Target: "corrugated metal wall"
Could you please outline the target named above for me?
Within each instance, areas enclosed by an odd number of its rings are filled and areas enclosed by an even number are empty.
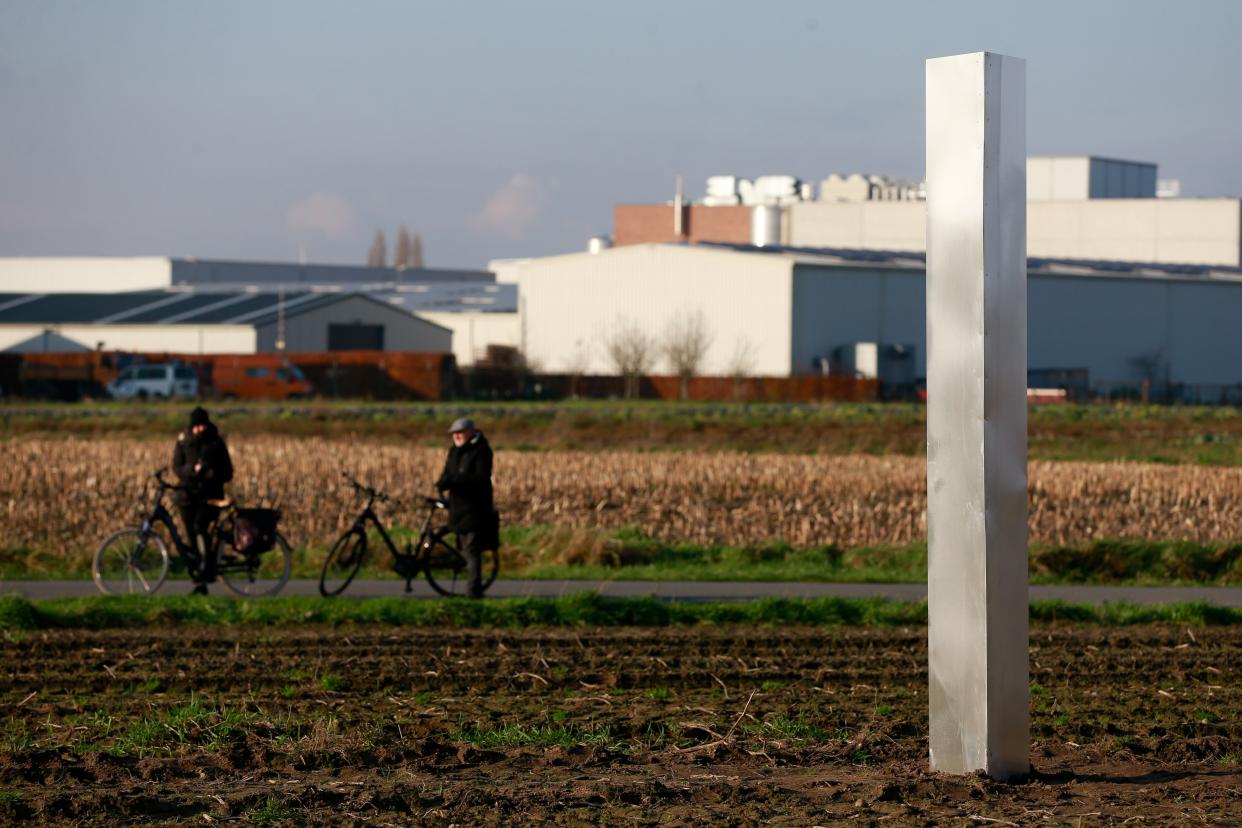
[[[752,374],[783,375],[791,371],[791,263],[788,258],[672,245],[637,245],[607,250],[599,254],[576,254],[526,262],[520,267],[520,300],[526,353],[544,370],[555,373],[581,369],[586,373],[612,373],[614,369],[605,352],[608,339],[622,324],[634,323],[653,340],[661,340],[674,317],[687,312],[702,311],[712,339],[701,373],[727,373],[738,349],[751,351]],[[663,370],[662,359],[655,370]]]
[[[327,351],[328,347],[328,329],[331,324],[375,324],[384,326],[384,351],[442,352],[452,352],[452,332],[404,311],[362,298],[351,297],[287,318],[285,332],[286,350],[305,352]],[[275,351],[276,322],[270,322],[258,328],[257,344],[259,351]]]
[[[857,342],[872,342],[915,346],[916,374],[925,374],[925,280],[923,271],[868,269],[852,269],[799,264],[794,270],[792,344],[794,373],[813,373],[819,371],[818,358],[829,358],[835,348]]]

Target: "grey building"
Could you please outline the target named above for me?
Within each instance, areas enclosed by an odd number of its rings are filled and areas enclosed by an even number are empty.
[[[304,352],[363,349],[451,353],[452,331],[367,294],[341,291],[258,291],[174,289],[103,294],[59,293],[0,294],[0,351],[12,349],[38,350],[40,343],[55,342],[62,351],[72,342],[89,349],[207,353]]]

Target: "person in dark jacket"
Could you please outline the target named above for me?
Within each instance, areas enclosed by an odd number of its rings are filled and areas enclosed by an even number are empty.
[[[436,484],[437,491],[449,493],[449,528],[457,534],[461,550],[467,560],[470,596],[482,597],[481,562],[483,552],[497,547],[498,541],[493,496],[492,476],[493,454],[487,440],[471,419],[459,418],[449,427],[453,445],[449,451],[443,472]]]
[[[233,468],[227,446],[203,407],[196,407],[191,413],[187,430],[179,435],[173,454],[172,468],[184,487],[178,494],[177,501],[190,546],[197,551],[199,563],[197,567],[195,593],[206,594],[206,584],[214,579],[215,560],[207,548],[209,528],[221,510],[210,502],[224,499],[224,484],[233,479]]]

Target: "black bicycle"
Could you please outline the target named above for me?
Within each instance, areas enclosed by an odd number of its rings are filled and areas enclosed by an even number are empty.
[[[194,579],[202,582],[206,561],[198,549],[183,540],[171,513],[164,504],[165,493],[185,489],[164,479],[165,468],[152,474],[158,488],[149,508],[145,509],[140,527],[121,530],[107,538],[95,553],[91,572],[97,588],[107,594],[151,594],[160,588],[166,579],[170,568],[169,539]],[[272,596],[281,590],[290,577],[293,553],[287,541],[276,529],[279,512],[269,509],[239,509],[229,501],[215,502],[222,510],[209,531],[206,554],[215,555],[216,573],[231,592],[244,597]]]
[[[433,589],[441,595],[459,597],[467,595],[469,590],[468,566],[465,555],[461,552],[455,535],[444,524],[442,516],[447,508],[447,502],[437,498],[423,498],[428,511],[417,541],[401,551],[394,543],[374,510],[375,503],[394,501],[390,496],[372,487],[362,485],[347,474],[342,474],[355,490],[366,497],[366,503],[351,527],[335,543],[324,562],[319,585],[320,593],[326,597],[338,596],[347,588],[362,567],[368,551],[368,523],[373,526],[392,556],[394,571],[406,581],[406,592],[412,592],[411,581],[422,573]],[[496,579],[499,568],[498,550],[483,552],[481,567],[482,586],[485,591]]]

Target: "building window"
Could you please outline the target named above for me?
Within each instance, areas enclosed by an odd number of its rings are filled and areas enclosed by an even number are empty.
[[[384,326],[358,323],[350,324],[328,324],[328,351],[355,350],[384,350]]]

